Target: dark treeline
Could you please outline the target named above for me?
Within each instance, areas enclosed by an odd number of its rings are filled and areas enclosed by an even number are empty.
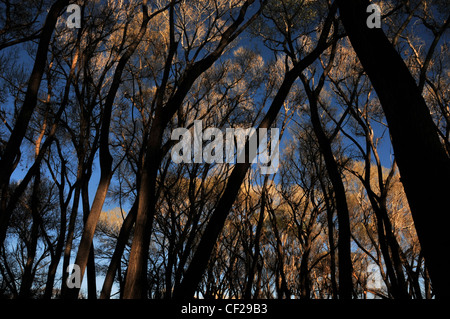
[[[381,29],[367,26],[378,19],[368,0],[176,0],[138,1],[0,0],[0,296],[4,298],[124,299],[239,298],[355,299],[360,298],[425,299],[448,297],[449,278],[444,260],[449,245],[450,133],[448,28],[447,1],[391,0],[379,1]],[[205,161],[189,163],[174,161],[172,132],[179,127],[194,132],[200,120],[203,128],[216,128],[224,132],[230,128],[279,129],[279,167],[269,175],[248,160],[242,164]],[[80,28],[68,24],[71,3],[80,7]],[[73,285],[73,271],[82,278],[83,288]],[[203,137],[204,150],[218,144]]]

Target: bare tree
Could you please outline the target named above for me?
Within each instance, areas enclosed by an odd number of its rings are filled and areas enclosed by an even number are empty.
[[[402,59],[381,29],[371,29],[367,28],[365,11],[370,2],[365,0],[345,1],[338,0],[338,4],[342,21],[353,47],[379,98],[389,126],[394,151],[404,187],[413,216],[420,241],[437,297],[442,298],[448,295],[446,271],[440,260],[441,251],[448,245],[448,240],[444,234],[447,222],[435,222],[447,217],[440,215],[447,207],[445,198],[449,191],[446,181],[450,176],[450,159],[441,142],[427,106],[411,74]]]

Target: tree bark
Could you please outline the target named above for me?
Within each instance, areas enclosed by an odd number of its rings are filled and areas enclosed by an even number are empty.
[[[450,238],[447,233],[449,222],[449,208],[448,195],[450,191],[450,159],[443,146],[437,133],[437,129],[432,119],[428,108],[411,74],[401,57],[380,28],[369,29],[366,24],[367,15],[366,8],[371,3],[367,0],[337,0],[341,19],[351,43],[380,100],[389,127],[392,144],[401,177],[423,253],[425,258],[436,297],[443,299],[450,296],[450,280],[446,264],[442,260],[442,255],[450,245]]]

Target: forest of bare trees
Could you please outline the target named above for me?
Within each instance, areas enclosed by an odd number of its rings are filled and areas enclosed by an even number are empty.
[[[450,179],[449,12],[446,0],[90,0],[0,0],[0,299],[8,299],[218,299],[444,299],[450,297],[447,259],[450,245]],[[278,143],[266,141],[280,152],[275,172],[267,174],[250,158],[251,138],[244,139],[244,161],[174,161],[174,147],[192,135],[175,140],[172,133],[180,127],[194,133],[200,122],[204,132],[215,132],[254,128],[259,135],[277,128]],[[224,150],[216,134],[209,139],[192,137],[193,142],[221,157]],[[192,152],[176,152],[178,156],[197,157],[195,146]],[[74,27],[71,15],[80,14],[79,25]],[[381,29],[368,22],[380,18]],[[367,8],[373,3],[381,10],[372,12]],[[78,11],[66,10],[72,4]]]

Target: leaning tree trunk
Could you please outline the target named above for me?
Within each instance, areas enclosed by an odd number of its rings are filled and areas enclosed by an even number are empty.
[[[245,287],[244,295],[244,299],[251,299],[253,283],[260,255],[260,241],[264,220],[265,216],[266,200],[268,174],[264,179],[263,187],[261,195],[261,202],[260,213],[255,233],[255,237],[253,246],[254,248],[254,253],[251,253],[250,249],[251,261],[250,268],[249,268],[247,280]]]
[[[121,259],[130,235],[131,231],[136,219],[138,198],[136,198],[135,202],[124,220],[118,237],[116,246],[109,265],[100,296],[100,299],[109,299],[110,297],[115,275],[118,271],[118,275],[120,275],[120,267]]]
[[[22,280],[19,294],[19,298],[24,299],[29,299],[31,296],[31,288],[33,283],[34,275],[33,270],[33,266],[36,254],[37,249],[39,226],[39,203],[40,173],[40,168],[39,168],[34,180],[33,191],[31,197],[31,206],[30,208],[32,216],[32,223],[30,235],[30,241],[27,245],[27,261],[23,270]]]
[[[311,116],[311,122],[319,145],[320,151],[323,157],[328,175],[334,191],[335,196],[336,208],[339,226],[338,233],[339,237],[338,244],[339,288],[338,287],[339,299],[352,299],[352,268],[350,242],[351,235],[350,228],[349,211],[346,196],[346,192],[339,168],[332,151],[331,142],[325,133],[321,123],[318,111],[317,97],[309,88],[307,83],[304,83],[310,104]]]
[[[95,262],[94,249],[94,245],[95,244],[91,243],[91,247],[89,253],[87,265],[87,275],[88,299],[97,299],[96,292],[96,277]],[[89,204],[88,181],[83,181],[81,198],[82,196],[83,217],[85,223],[89,215],[90,209]]]
[[[24,101],[19,113],[13,130],[0,160],[0,188],[1,196],[0,219],[0,246],[2,246],[6,235],[6,232],[11,214],[12,213],[6,210],[6,201],[9,183],[11,175],[17,163],[20,152],[20,147],[26,132],[28,125],[37,103],[37,96],[47,60],[47,53],[51,38],[58,18],[63,8],[68,5],[69,0],[57,0],[51,7],[48,13],[42,30],[33,68],[31,75],[29,79]]]
[[[88,261],[94,235],[97,224],[107,193],[112,176],[112,169],[113,159],[109,150],[109,133],[112,113],[112,109],[115,97],[122,80],[121,81],[122,74],[129,59],[130,59],[146,32],[147,26],[150,19],[146,2],[142,3],[143,15],[143,19],[137,37],[128,48],[119,61],[114,74],[112,83],[107,96],[105,100],[100,137],[100,148],[99,152],[100,164],[100,179],[90,212],[86,220],[75,263],[80,267],[80,277],[83,278]],[[78,298],[79,288],[73,288],[68,294],[69,298],[74,299]]]
[[[448,199],[450,192],[450,160],[438,136],[437,129],[433,121],[428,108],[415,81],[401,57],[380,28],[369,29],[366,24],[367,15],[366,8],[371,3],[367,0],[337,0],[341,19],[351,43],[380,100],[389,127],[393,148],[403,184],[426,263],[436,296],[442,299],[450,295],[450,279],[446,264],[443,260],[443,255],[450,245],[448,233],[450,211]]]

